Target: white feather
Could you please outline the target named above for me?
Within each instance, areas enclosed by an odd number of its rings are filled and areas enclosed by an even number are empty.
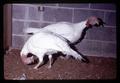
[[[23,30],[25,31],[22,32],[27,33],[34,33],[32,34],[39,32],[40,29],[39,28],[35,28],[29,27]]]
[[[72,43],[74,43],[79,40],[79,39],[81,36],[83,30],[86,26],[86,21],[83,21],[79,23],[74,23],[64,22],[60,22],[53,24],[47,26],[43,28],[27,28],[26,33],[35,33],[40,31],[38,30],[42,30],[40,29],[50,31],[54,33],[58,34],[62,36],[68,40]]]
[[[81,60],[82,58],[78,53],[71,49],[68,43],[67,44],[67,40],[58,35],[52,34],[51,32],[47,31],[41,31],[43,30],[39,31],[39,33],[37,33],[30,37],[25,44],[22,49],[20,53],[21,56],[27,56],[28,53],[31,53],[37,56],[39,60],[39,62],[35,68],[36,69],[39,65],[41,62],[42,64],[43,58],[45,55],[45,54],[50,55],[59,51],[63,53],[64,54],[69,55],[73,55],[73,57],[75,57],[77,59]]]

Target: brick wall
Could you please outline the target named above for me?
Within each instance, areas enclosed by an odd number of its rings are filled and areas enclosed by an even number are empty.
[[[44,11],[38,11],[38,7],[42,5],[40,4],[13,4],[12,11],[13,11],[12,20],[12,42],[12,47],[21,49],[25,42],[29,37],[29,35],[24,34],[23,31],[26,27],[34,27],[38,28],[43,27],[49,24],[61,21],[65,21],[74,23],[79,22],[86,19],[91,16],[97,16],[103,19],[106,23],[105,27],[95,27],[87,31],[87,33],[85,37],[85,39],[83,39],[81,43],[77,44],[76,46],[81,53],[87,55],[87,56],[91,56],[116,57],[116,8],[115,4],[109,4],[91,3],[73,4],[60,4],[56,3],[58,4],[42,4],[43,8],[44,6]]]

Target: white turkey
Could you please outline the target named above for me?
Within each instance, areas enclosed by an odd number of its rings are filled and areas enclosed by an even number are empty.
[[[34,33],[34,34],[40,30],[42,29],[47,30],[60,35],[67,39],[68,40],[72,43],[76,43],[79,41],[77,40],[82,40],[83,39],[87,29],[91,28],[93,26],[101,26],[102,25],[103,27],[104,22],[102,21],[103,20],[94,16],[93,16],[91,17],[90,17],[86,20],[79,23],[74,23],[64,22],[60,22],[46,26],[47,27],[39,28],[40,29],[36,28],[27,28],[25,31],[25,33]]]
[[[39,32],[31,36],[24,45],[20,53],[20,56],[24,64],[29,64],[33,62],[34,62],[34,60],[33,56],[31,57],[27,57],[28,53],[31,53],[37,56],[39,60],[38,64],[33,68],[36,69],[42,64],[44,56],[47,55],[48,55],[49,60],[50,62],[48,68],[51,68],[51,64],[52,54],[59,52],[61,52],[66,55],[68,56],[70,55],[74,57],[75,59],[84,60],[84,58],[78,53],[72,49],[69,45],[68,41],[63,37],[57,34],[55,34],[49,31],[40,30]]]

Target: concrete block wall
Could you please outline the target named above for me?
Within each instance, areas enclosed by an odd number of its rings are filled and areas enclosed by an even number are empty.
[[[24,44],[26,41],[30,36],[25,34],[24,34],[23,30],[28,27],[34,27],[38,28],[43,27],[50,24],[62,21],[65,21],[74,23],[82,21],[86,19],[91,16],[97,16],[103,19],[106,23],[105,27],[95,27],[87,31],[87,33],[84,40],[78,44],[76,46],[81,53],[87,56],[91,56],[106,57],[115,57],[116,59],[116,6],[115,4],[107,3],[109,4],[97,3],[84,3],[78,4],[80,3],[74,4],[67,4],[58,3],[54,4],[13,4],[12,11],[13,12],[12,19],[12,41],[12,47],[15,48],[21,49]],[[41,5],[44,7],[43,11],[38,11],[38,7],[42,6]]]

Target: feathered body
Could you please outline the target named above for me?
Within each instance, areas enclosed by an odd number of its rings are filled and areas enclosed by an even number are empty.
[[[104,22],[102,21],[103,20],[94,16],[93,16],[91,17],[90,17],[86,20],[82,21],[78,23],[63,22],[59,22],[54,24],[51,24],[45,27],[41,28],[30,28],[30,27],[25,30],[25,33],[34,33],[34,34],[38,32],[40,31],[38,30],[45,30],[50,31],[54,33],[58,34],[70,41],[71,43],[75,43],[84,35],[82,35],[84,31],[85,31],[93,26],[97,26],[98,27],[102,25],[103,27]]]
[[[102,25],[103,27],[104,22],[99,18],[92,16],[94,17],[91,17],[84,21],[77,23],[61,22],[60,22],[46,26],[46,27],[38,29],[39,28],[30,28],[30,27],[25,30],[25,33],[33,33],[34,35],[28,39],[28,40],[25,44],[21,52],[21,57],[23,62],[27,64],[31,63],[33,60],[34,62],[33,57],[27,58],[26,58],[28,53],[31,53],[35,55],[39,58],[39,62],[35,68],[35,69],[39,67],[38,66],[42,63],[44,55],[47,54],[50,61],[49,69],[51,66],[51,62],[52,54],[53,54],[59,51],[63,53],[63,54],[70,55],[71,55],[77,59],[82,60],[82,58],[85,62],[85,58],[84,58],[79,54],[77,52],[70,48],[69,43],[76,43],[82,36],[83,32],[87,30],[87,29],[92,27],[93,26],[100,26]]]
[[[35,34],[29,38],[23,47],[20,54],[22,59],[22,57],[25,57],[29,54],[27,53],[31,53],[37,56],[39,60],[39,64],[38,62],[39,66],[43,61],[43,57],[46,55],[48,55],[51,62],[51,60],[52,54],[57,53],[59,51],[63,53],[64,54],[69,55],[73,55],[74,58],[81,60],[82,58],[83,57],[72,49],[70,48],[69,44],[68,44],[66,39],[60,37],[60,36],[53,34],[52,33],[52,32],[45,31],[41,31],[41,32]],[[35,69],[38,68],[38,64],[35,68]],[[29,63],[24,62],[27,64]],[[49,67],[51,67],[50,65]]]

